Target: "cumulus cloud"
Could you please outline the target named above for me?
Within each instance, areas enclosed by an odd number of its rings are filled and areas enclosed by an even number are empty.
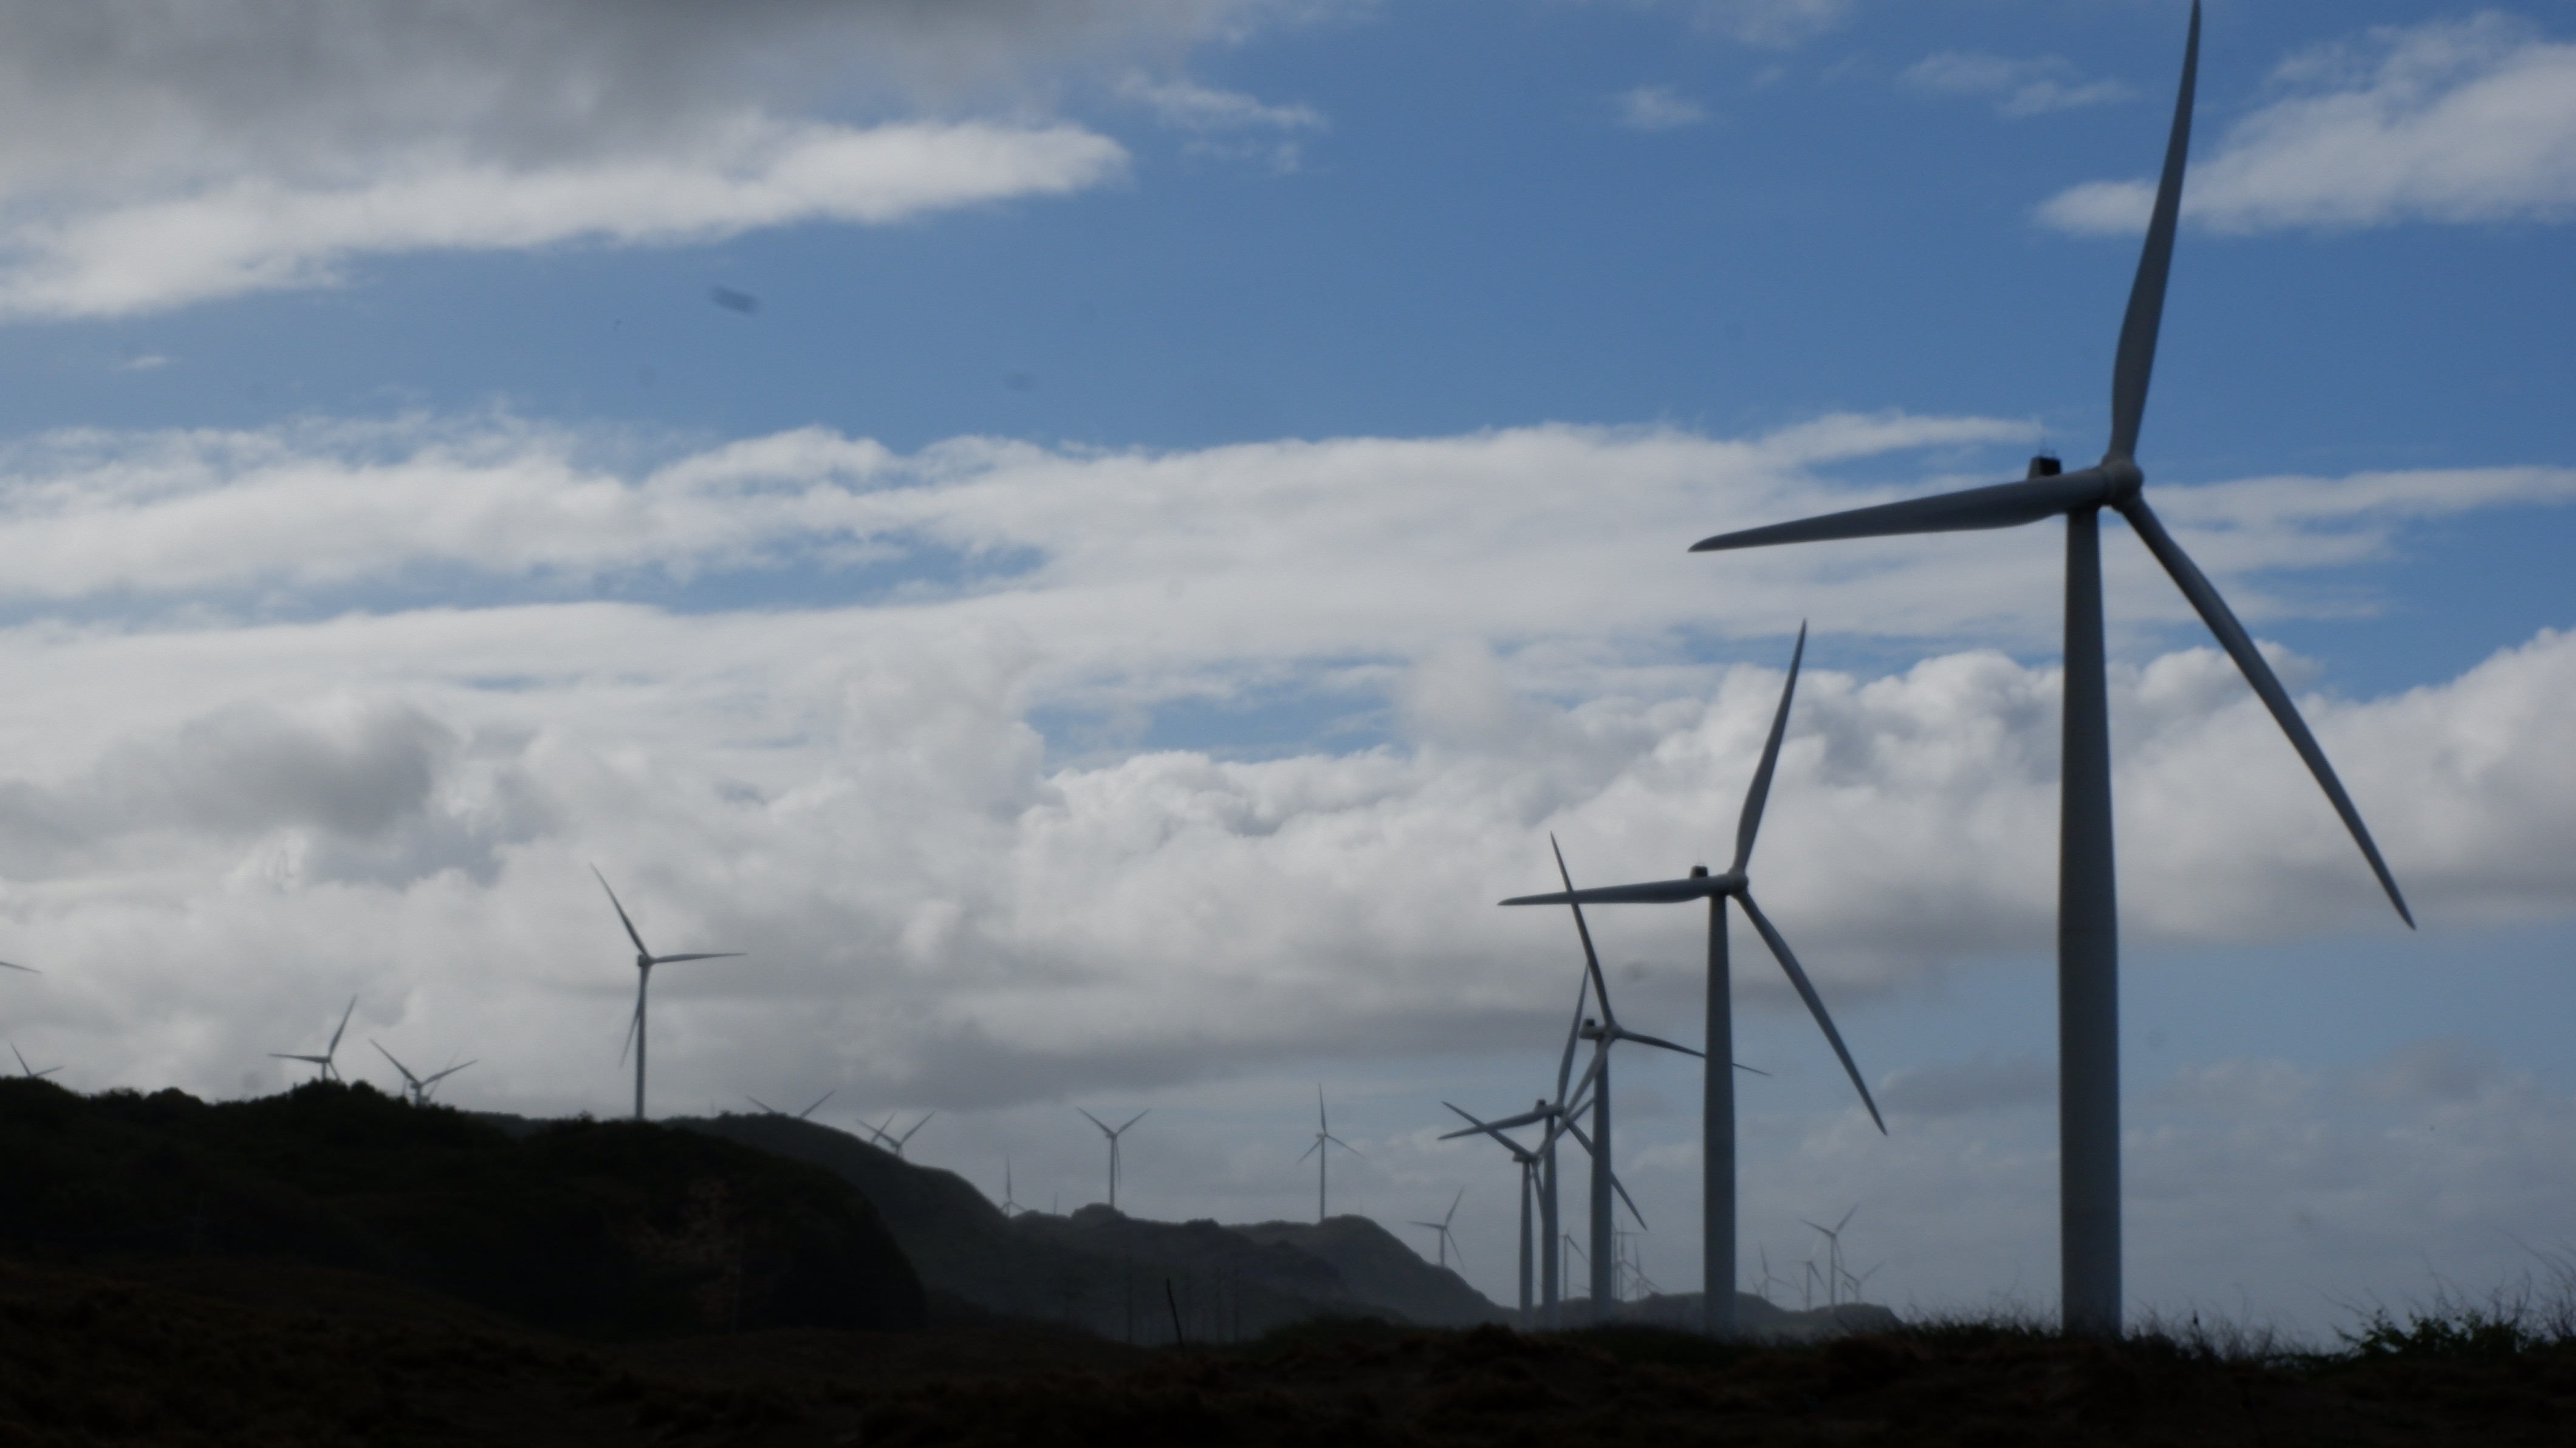
[[[2184,201],[2186,217],[2223,232],[2366,227],[2406,221],[2469,223],[2562,219],[2576,209],[2576,45],[2551,39],[2527,21],[2488,11],[2467,19],[2373,29],[2364,38],[2295,55],[2277,70],[2272,85],[2282,94],[2232,126],[2194,171]],[[2132,232],[2143,228],[2152,200],[2151,182],[2120,181],[2079,184],[2044,203],[2038,215],[2049,225],[2075,232]]]
[[[2017,117],[2125,101],[2135,94],[2125,83],[2111,79],[2079,80],[2071,63],[2058,56],[2017,59],[1982,53],[1949,51],[1932,54],[1909,68],[1902,77],[1908,85],[1930,94],[1975,97],[1990,100],[2000,115]]]
[[[781,0],[711,9],[561,0],[530,4],[454,0],[388,9],[296,0],[0,8],[0,311],[26,315],[121,315],[252,290],[329,282],[352,258],[404,250],[526,248],[578,241],[665,245],[800,221],[885,222],[967,204],[1082,189],[1117,175],[1124,153],[1104,136],[1027,117],[1066,73],[1171,56],[1284,8],[1254,0],[1150,0],[1134,4],[1002,0],[931,6],[880,0],[841,5]]]
[[[1709,113],[1698,102],[1665,86],[1643,86],[1613,97],[1620,124],[1630,129],[1649,132],[1683,128],[1707,122]]]

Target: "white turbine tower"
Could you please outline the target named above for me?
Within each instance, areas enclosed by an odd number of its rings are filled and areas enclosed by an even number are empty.
[[[356,998],[354,994],[341,1021],[333,1033],[325,1052],[319,1055],[284,1053],[269,1053],[272,1058],[315,1064],[318,1068],[317,1080],[336,1081],[341,1080],[334,1063],[337,1047],[341,1040],[354,1009]]]
[[[625,1048],[621,1052],[621,1063],[626,1050],[631,1050],[635,1061],[634,1120],[643,1121],[646,1113],[647,995],[651,971],[655,966],[697,960],[741,957],[743,952],[694,953],[654,956],[610,887],[594,864],[593,869],[637,952],[635,963],[638,973],[638,993]]]
[[[1413,1220],[1409,1224],[1435,1232],[1438,1267],[1447,1268],[1447,1256],[1451,1250],[1458,1250],[1463,1266],[1463,1249],[1458,1249],[1451,1228],[1458,1207],[1463,1198],[1463,1185],[1454,1197],[1452,1205],[1443,1218],[1437,1221]]]
[[[1141,1111],[1114,1130],[1086,1110],[1077,1107],[1078,1112],[1103,1132],[1108,1144],[1108,1169],[1109,1207],[1115,1211],[1117,1187],[1120,1176],[1120,1137],[1151,1111],[1151,1107]]]
[[[1330,1133],[1325,1111],[1322,1087],[1318,1084],[1318,1126],[1313,1145],[1298,1159],[1301,1163],[1308,1156],[1316,1156],[1318,1163],[1318,1224],[1327,1218],[1326,1174],[1326,1159],[1329,1146],[1339,1146],[1357,1156],[1362,1154]]]

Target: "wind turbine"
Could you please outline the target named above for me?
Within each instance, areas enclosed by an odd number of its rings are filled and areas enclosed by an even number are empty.
[[[1009,1159],[1006,1155],[1005,1168],[1005,1193],[1000,1209],[1006,1218],[1024,1210],[1015,1200]]]
[[[1520,1169],[1519,1220],[1519,1273],[1518,1277],[1520,1324],[1525,1332],[1536,1326],[1533,1299],[1534,1254],[1533,1249],[1533,1200],[1538,1191],[1542,1158],[1538,1153],[1526,1148],[1494,1126],[1481,1121],[1452,1103],[1443,1102],[1444,1106],[1469,1123],[1472,1130],[1491,1137],[1509,1152]]]
[[[1362,1154],[1329,1132],[1320,1082],[1318,1088],[1318,1111],[1319,1127],[1312,1146],[1297,1161],[1302,1162],[1308,1155],[1318,1158],[1318,1224],[1326,1220],[1326,1161],[1328,1146],[1337,1145],[1357,1156]]]
[[[788,1113],[771,1106],[754,1096],[745,1096],[748,1100],[766,1114],[792,1117],[798,1120],[808,1120],[815,1111],[837,1093],[837,1087],[817,1099],[806,1108],[794,1113]]]
[[[884,1123],[870,1126],[863,1119],[861,1124],[867,1127],[880,1146],[903,1158],[906,1143],[937,1114],[935,1110],[926,1114],[900,1135],[892,1134],[889,1129],[895,1114],[889,1114]]]
[[[1575,891],[1560,850],[1551,836],[1551,844],[1565,889],[1563,893],[1506,900],[1503,904],[1564,903],[1571,907],[1585,954],[1587,975],[1602,1017],[1597,1021],[1586,1021],[1580,1034],[1594,1042],[1594,1056],[1575,1094],[1589,1094],[1594,1114],[1593,1139],[1582,1138],[1593,1160],[1590,1200],[1592,1248],[1586,1254],[1595,1304],[1615,1300],[1617,1289],[1610,1152],[1612,1127],[1609,1097],[1609,1050],[1618,1040],[1630,1040],[1696,1057],[1704,1053],[1667,1041],[1623,1029],[1611,1008],[1604,978],[1581,906],[1593,900],[1623,901],[1635,898],[1636,887]],[[1731,1069],[1712,1069],[1709,1077],[1726,1082],[1727,1098],[1731,1105]],[[1710,1040],[1722,1052],[1731,1042],[1731,1035],[1712,1033]],[[1732,1284],[1731,1259],[1720,1281]]]
[[[1720,1069],[1716,1063],[1731,1062],[1732,1026],[1727,903],[1738,902],[1806,1004],[1882,1133],[1887,1129],[1851,1055],[1820,998],[1787,943],[1751,896],[1747,871],[1776,766],[1802,660],[1805,634],[1803,624],[1769,734],[1741,811],[1734,860],[1725,874],[1712,876],[1700,865],[1682,880],[1575,891],[1564,874],[1561,850],[1557,854],[1566,892],[1505,900],[1505,905],[1568,903],[1576,909],[1579,927],[1583,903],[1679,903],[1705,899],[1709,909],[1706,1012],[1709,1068],[1704,1071],[1703,1134],[1703,1331],[1717,1337],[1735,1334],[1736,1216],[1735,1108],[1732,1069]],[[1607,1239],[1596,1232],[1593,1256],[1596,1283],[1606,1275],[1600,1262]]]
[[[317,1080],[336,1081],[341,1079],[334,1063],[336,1050],[352,1014],[357,996],[353,995],[341,1021],[335,1030],[323,1055],[280,1053],[269,1053],[272,1058],[298,1061],[317,1065],[319,1069]]]
[[[425,1078],[417,1076],[374,1039],[370,1038],[369,1044],[379,1051],[394,1066],[405,1082],[405,1093],[414,1106],[426,1106],[437,1084],[444,1079],[476,1063],[471,1061],[449,1066]]]
[[[1458,1249],[1450,1226],[1463,1196],[1463,1185],[1453,1199],[1452,1206],[1440,1221],[1413,1220],[1408,1224],[1434,1231],[1436,1235],[1436,1246],[1439,1266],[1445,1269],[1447,1252],[1454,1249],[1460,1250],[1461,1262],[1463,1266],[1463,1249]]]
[[[637,951],[635,962],[638,973],[638,995],[627,1038],[627,1048],[631,1048],[636,1067],[634,1120],[645,1120],[646,1056],[646,1007],[650,973],[655,966],[696,960],[741,957],[743,952],[695,953],[654,956],[646,945],[612,889],[594,864],[593,871],[607,893],[620,920]]]
[[[1151,1108],[1141,1111],[1114,1130],[1086,1110],[1076,1109],[1103,1132],[1108,1142],[1109,1196],[1108,1205],[1114,1212],[1116,1208],[1116,1194],[1120,1171],[1120,1136],[1149,1113]]]
[[[23,1075],[28,1079],[40,1079],[50,1075],[61,1069],[58,1065],[38,1070],[30,1067],[23,1055],[11,1042],[11,1050],[21,1068]]]
[[[2201,16],[2195,0],[2178,94],[2159,186],[2115,352],[2108,450],[2094,466],[2063,473],[2053,459],[2035,458],[2023,480],[1712,536],[1691,551],[1718,551],[1805,541],[2012,527],[2063,514],[2067,520],[2060,877],[2058,929],[2062,1300],[2065,1327],[2089,1335],[2117,1335],[2122,1308],[2116,884],[2099,538],[2102,509],[2116,510],[2172,578],[2240,669],[2322,789],[2402,919],[2412,928],[2412,915],[2360,816],[2285,689],[2217,590],[2172,537],[2143,497],[2144,474],[2135,459],[2174,246],[2193,108]]]
[[[1801,1218],[1802,1223],[1822,1235],[1828,1243],[1828,1263],[1825,1276],[1828,1287],[1828,1307],[1838,1305],[1839,1285],[1851,1275],[1844,1269],[1840,1241],[1840,1234],[1857,1210],[1855,1205],[1832,1229],[1810,1220]]]

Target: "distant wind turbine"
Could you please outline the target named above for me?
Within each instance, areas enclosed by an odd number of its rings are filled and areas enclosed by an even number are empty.
[[[1413,1220],[1409,1224],[1435,1232],[1438,1266],[1447,1268],[1446,1257],[1451,1250],[1459,1250],[1463,1266],[1463,1250],[1457,1248],[1451,1225],[1463,1195],[1463,1185],[1458,1191],[1448,1212],[1438,1221]]]
[[[1000,1208],[1006,1218],[1025,1210],[1015,1201],[1009,1157],[1005,1158],[1005,1193]]]
[[[2013,527],[2063,515],[2067,521],[2061,768],[2061,840],[2058,931],[2062,1311],[2067,1330],[2116,1337],[2123,1321],[2116,882],[2099,531],[2104,508],[2119,512],[2210,628],[2319,784],[2401,918],[2412,928],[2412,915],[2356,808],[2275,673],[2213,584],[2167,531],[2146,500],[2136,454],[2164,306],[2185,176],[2201,28],[2200,5],[2195,0],[2163,168],[2115,352],[2108,448],[2098,464],[2064,473],[2054,458],[2034,458],[2025,479],[1712,536],[1691,551],[1719,551],[1796,542]]]
[[[414,1074],[378,1042],[371,1038],[369,1043],[394,1066],[405,1082],[405,1094],[414,1106],[427,1106],[438,1083],[476,1063],[469,1061],[447,1067],[424,1078]]]
[[[59,1066],[46,1067],[41,1070],[31,1068],[24,1057],[11,1041],[11,1050],[21,1068],[23,1075],[28,1079],[40,1079],[50,1075],[61,1069]]]
[[[798,1120],[808,1120],[818,1108],[838,1092],[836,1088],[827,1092],[801,1111],[789,1113],[768,1105],[755,1096],[746,1096],[746,1099],[767,1115],[791,1116]]]
[[[906,1143],[937,1114],[935,1110],[926,1114],[909,1128],[898,1135],[889,1131],[896,1114],[890,1113],[884,1123],[873,1125],[861,1121],[882,1148],[900,1157],[904,1156]]]
[[[1325,1111],[1322,1089],[1318,1084],[1318,1128],[1312,1147],[1297,1160],[1301,1163],[1309,1155],[1318,1159],[1318,1223],[1327,1218],[1326,1175],[1326,1160],[1329,1146],[1339,1146],[1357,1156],[1362,1154],[1330,1133]]]
[[[1506,1149],[1520,1169],[1518,1260],[1519,1319],[1522,1330],[1531,1331],[1537,1326],[1533,1296],[1534,1280],[1533,1202],[1538,1193],[1542,1157],[1488,1123],[1482,1122],[1453,1103],[1443,1102],[1445,1107],[1469,1123],[1471,1130],[1490,1137]]]
[[[325,1052],[320,1055],[281,1053],[269,1053],[272,1058],[315,1064],[318,1068],[317,1080],[336,1081],[341,1080],[334,1063],[336,1052],[354,1008],[356,998],[354,994],[341,1021],[333,1033]]]
[[[742,957],[743,952],[694,953],[654,956],[610,887],[594,864],[593,873],[600,881],[637,952],[635,963],[638,973],[638,995],[627,1038],[627,1045],[621,1052],[621,1063],[626,1050],[631,1050],[635,1061],[634,1120],[645,1120],[647,1035],[646,1026],[647,993],[651,971],[655,966],[697,960]]]
[[[1844,1266],[1840,1240],[1841,1233],[1858,1209],[1855,1205],[1832,1229],[1810,1220],[1801,1218],[1802,1223],[1822,1235],[1827,1242],[1828,1254],[1825,1276],[1828,1288],[1828,1307],[1838,1305],[1840,1285],[1850,1277]]]
[[[1575,891],[1569,882],[1564,893],[1514,898],[1504,905],[1571,904],[1578,913],[1584,903],[1681,903],[1706,899],[1709,911],[1706,1000],[1709,1061],[1731,1062],[1732,1028],[1727,903],[1738,902],[1806,1004],[1882,1133],[1886,1127],[1850,1054],[1823,1003],[1787,943],[1753,899],[1747,872],[1782,743],[1803,653],[1805,630],[1802,625],[1769,735],[1741,811],[1734,860],[1726,873],[1712,877],[1702,865],[1680,880]],[[1715,1336],[1732,1336],[1735,1330],[1736,1230],[1735,1114],[1733,1072],[1713,1065],[1704,1071],[1703,1132],[1703,1331]],[[1592,1271],[1597,1285],[1611,1275],[1603,1263],[1609,1239],[1595,1228]]]
[[[1141,1111],[1114,1130],[1086,1110],[1077,1107],[1078,1112],[1103,1132],[1108,1141],[1108,1167],[1109,1207],[1115,1211],[1117,1188],[1120,1176],[1120,1137],[1151,1111],[1151,1107]]]

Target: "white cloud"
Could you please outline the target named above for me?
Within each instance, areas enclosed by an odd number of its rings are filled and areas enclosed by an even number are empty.
[[[2525,21],[2490,12],[2469,19],[2373,29],[2364,40],[2301,54],[2279,68],[2274,85],[2286,93],[2231,127],[2206,161],[2195,165],[2185,196],[2185,216],[2223,232],[2365,227],[2407,221],[2466,223],[2561,219],[2576,211],[2576,44],[2550,40]],[[2075,232],[2130,232],[2142,228],[2153,197],[2148,182],[2086,182],[2047,201],[2038,214],[2048,224]]]
[[[1664,86],[1644,86],[1623,93],[1613,98],[1618,111],[1620,124],[1631,129],[1650,132],[1682,128],[1705,123],[1709,114],[1698,102]]]
[[[1189,150],[1195,154],[1259,158],[1283,173],[1297,169],[1302,159],[1301,142],[1284,137],[1328,128],[1323,114],[1303,104],[1273,105],[1243,93],[1215,90],[1181,79],[1157,81],[1140,73],[1130,73],[1115,89],[1122,98],[1150,108],[1162,124],[1192,134]]]
[[[1981,53],[1950,51],[1930,55],[1904,72],[1904,82],[1927,93],[1989,98],[2000,115],[2020,117],[2124,101],[2135,95],[2131,88],[2116,79],[2076,80],[2072,64],[2057,56],[2017,59]]]
[[[1120,71],[1301,7],[1258,0],[976,0],[927,7],[898,0],[771,0],[721,7],[619,5],[602,0],[438,0],[398,7],[343,6],[320,0],[215,0],[65,7],[10,0],[0,12],[0,309],[19,315],[118,315],[257,289],[329,282],[349,258],[403,250],[525,248],[579,241],[666,245],[801,221],[883,222],[976,202],[1081,189],[1118,174],[1121,151],[1109,139],[1033,117],[1067,74]]]

